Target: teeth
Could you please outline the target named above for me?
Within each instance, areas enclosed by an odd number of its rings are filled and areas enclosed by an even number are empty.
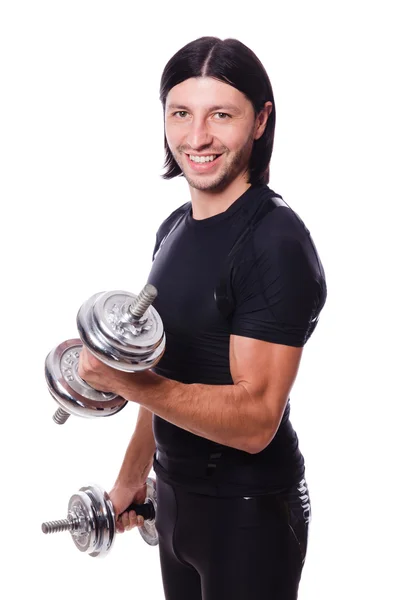
[[[191,161],[198,163],[212,162],[217,156],[218,155],[205,156],[207,157],[199,156],[189,155]]]

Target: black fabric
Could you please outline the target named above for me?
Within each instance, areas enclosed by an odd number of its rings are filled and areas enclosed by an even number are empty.
[[[163,583],[166,600],[265,600],[296,600],[303,566],[305,561],[311,513],[309,493],[304,479],[284,494],[268,495],[255,497],[215,498],[187,491],[181,486],[172,486],[159,479],[157,485],[158,506],[156,516],[156,527],[159,537],[159,551]]]
[[[312,334],[326,298],[326,286],[324,272],[309,231],[296,213],[268,186],[252,186],[224,212],[203,220],[193,220],[190,202],[177,209],[158,229],[149,281],[159,290],[154,306],[160,313],[166,331],[166,348],[164,356],[154,370],[161,375],[185,383],[201,383],[215,385],[233,384],[229,362],[229,342],[231,334],[297,347],[303,346]],[[255,455],[215,443],[186,431],[154,415],[153,426],[158,454],[154,462],[154,471],[165,481],[183,483],[191,489],[206,489],[207,494],[218,495],[260,494],[289,487],[304,476],[304,459],[299,449],[298,439],[289,419],[290,405],[289,400],[282,421],[274,438],[267,448]]]
[[[272,197],[263,202],[259,203],[253,215],[248,218],[240,235],[234,243],[228,254],[218,283],[216,287],[214,296],[218,308],[225,318],[229,318],[236,306],[232,285],[231,277],[238,255],[242,250],[249,237],[253,235],[256,227],[262,220],[263,218],[278,206],[282,205],[287,206],[280,197]]]

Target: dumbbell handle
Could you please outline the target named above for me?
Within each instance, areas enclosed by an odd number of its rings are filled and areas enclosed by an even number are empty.
[[[155,511],[153,503],[149,499],[149,501],[143,504],[139,504],[131,503],[126,510],[122,512],[128,512],[132,510],[135,511],[137,515],[141,515],[146,520],[151,520],[155,518]]]

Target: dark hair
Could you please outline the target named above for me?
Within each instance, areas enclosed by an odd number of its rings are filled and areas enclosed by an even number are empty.
[[[202,37],[182,47],[167,63],[162,74],[160,88],[160,98],[165,112],[166,97],[172,88],[187,79],[195,77],[213,77],[234,87],[244,94],[251,102],[257,115],[268,100],[272,103],[272,110],[269,116],[264,133],[259,139],[255,140],[249,164],[249,183],[269,183],[269,165],[273,149],[276,112],[271,84],[268,76],[262,64],[254,52],[238,40],[230,38],[224,40],[214,37]],[[167,171],[161,176],[166,180],[182,175],[182,171],[174,159],[164,134],[165,154],[165,160],[164,167]]]

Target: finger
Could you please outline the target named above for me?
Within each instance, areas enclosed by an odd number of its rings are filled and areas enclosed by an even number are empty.
[[[137,523],[137,517],[135,511],[131,511],[127,512],[124,512],[122,516],[122,522],[125,529],[127,531],[131,530]]]
[[[123,512],[121,516],[120,517],[121,523],[124,529],[125,530],[129,530],[129,517],[127,512]]]
[[[117,516],[116,523],[116,528],[117,532],[123,533],[125,530],[125,526],[122,519],[122,514],[120,514]]]
[[[129,521],[130,529],[137,526],[137,515],[135,511],[130,511],[129,514]]]
[[[144,519],[142,515],[139,515],[137,518],[137,523],[138,527],[142,527],[144,523]]]
[[[120,518],[118,518],[116,522],[116,531],[119,533],[123,533],[125,531],[124,527]]]

